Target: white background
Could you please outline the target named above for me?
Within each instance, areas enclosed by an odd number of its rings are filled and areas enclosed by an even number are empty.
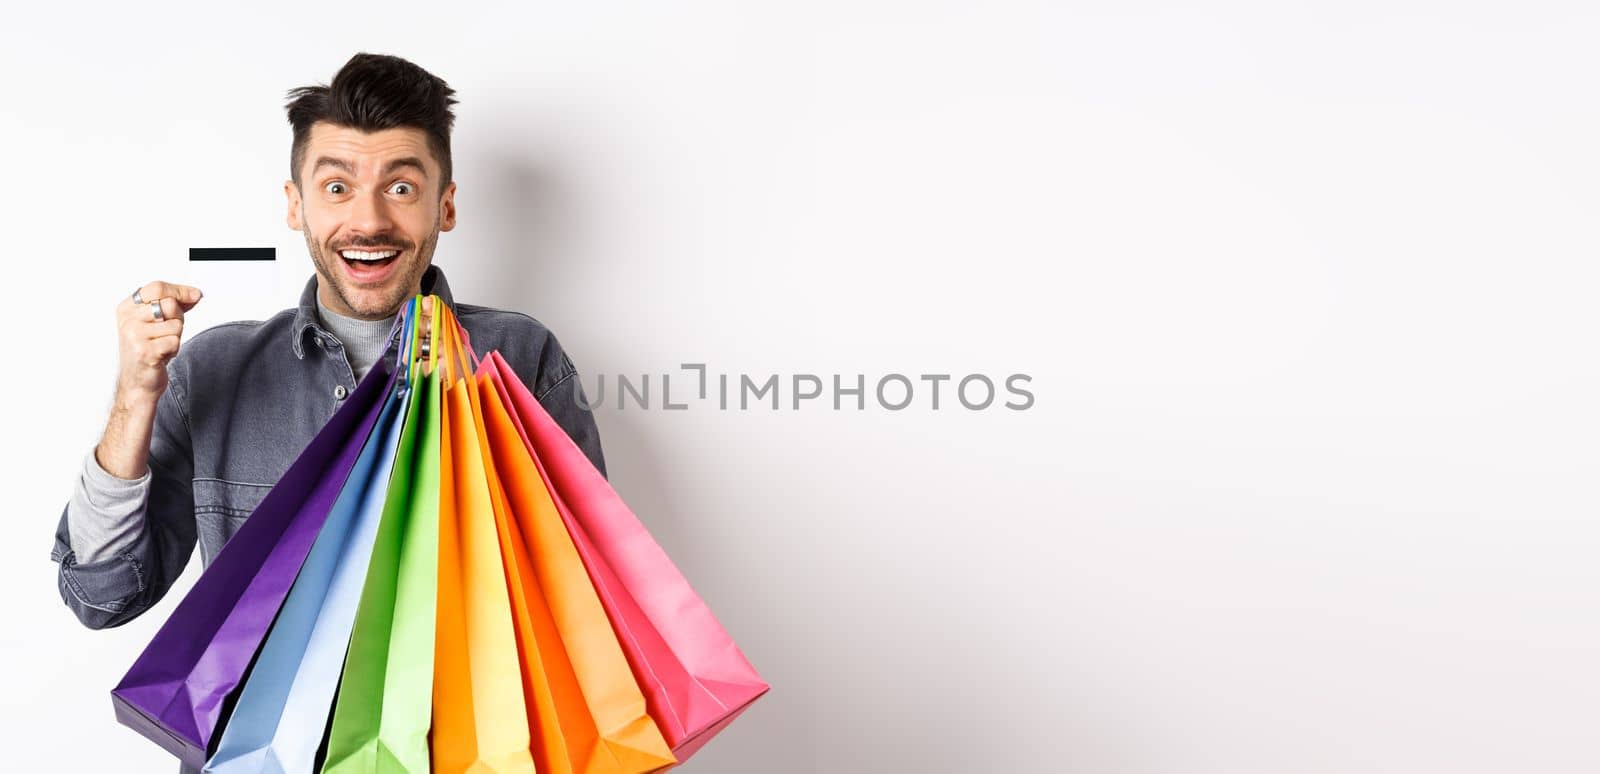
[[[460,90],[455,148],[460,224],[436,252],[462,301],[528,311],[554,329],[585,376],[671,372],[684,361],[735,374],[1031,373],[1037,402],[1029,411],[912,408],[646,411],[598,411],[611,476],[774,689],[684,769],[691,772],[1070,772],[1088,774],[1343,772],[1592,772],[1600,769],[1600,598],[1595,236],[1600,222],[1599,18],[1579,3],[1406,2],[535,4],[492,10],[441,4],[261,4],[258,11],[32,4],[9,10],[0,38],[8,361],[3,469],[11,523],[0,554],[7,609],[0,635],[0,742],[6,771],[173,771],[166,754],[114,721],[108,692],[177,599],[116,631],[83,630],[57,598],[49,540],[82,456],[99,437],[115,373],[114,304],[157,277],[204,288],[190,331],[291,306],[312,269],[300,236],[282,224],[290,135],[281,107],[289,87],[324,82],[357,50],[402,54]],[[276,264],[190,265],[188,246],[277,246]]]

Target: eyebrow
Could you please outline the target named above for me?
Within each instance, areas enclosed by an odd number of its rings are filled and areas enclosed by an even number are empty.
[[[426,176],[427,170],[419,158],[411,156],[394,159],[388,162],[382,171],[380,176],[386,176],[402,168],[408,167],[413,168],[420,174]],[[353,166],[348,160],[326,156],[319,156],[312,169],[313,176],[324,166],[333,167],[343,171],[347,174],[355,175]]]

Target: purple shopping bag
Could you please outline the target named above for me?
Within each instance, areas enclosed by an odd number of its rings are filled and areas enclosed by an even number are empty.
[[[199,578],[111,694],[117,718],[198,770],[203,766],[227,698],[242,683],[249,666],[292,585],[379,415],[386,395],[396,387],[396,371],[390,363],[380,360],[297,458]]]

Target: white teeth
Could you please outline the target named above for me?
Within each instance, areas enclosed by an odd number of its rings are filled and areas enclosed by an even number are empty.
[[[389,258],[397,254],[397,251],[389,250],[391,251],[370,252],[350,250],[340,251],[341,256],[349,260],[366,261],[377,261]]]

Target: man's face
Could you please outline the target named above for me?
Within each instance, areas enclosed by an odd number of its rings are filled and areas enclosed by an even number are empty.
[[[441,190],[441,171],[422,130],[409,128],[388,129],[370,133],[321,122],[313,124],[300,171],[303,190],[286,180],[289,227],[302,231],[318,275],[320,301],[331,310],[345,316],[372,320],[393,316],[420,288],[420,278],[431,263],[439,232],[452,230],[455,222],[454,183]]]

